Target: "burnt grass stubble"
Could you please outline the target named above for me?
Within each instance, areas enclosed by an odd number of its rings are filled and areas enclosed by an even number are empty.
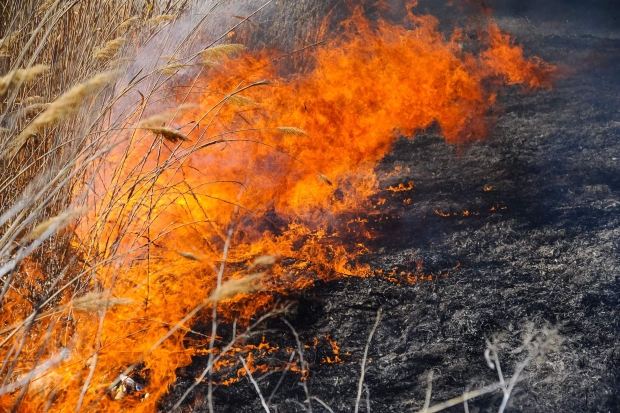
[[[429,130],[411,139],[401,138],[377,168],[380,174],[402,165],[402,176],[388,178],[383,186],[413,180],[416,184],[414,191],[398,194],[386,193],[385,212],[400,218],[373,224],[383,235],[371,243],[372,253],[362,259],[374,269],[405,269],[412,257],[423,260],[425,273],[449,272],[449,276],[402,286],[377,278],[350,278],[319,285],[299,294],[296,312],[288,317],[306,344],[319,337],[319,345],[306,350],[305,357],[311,364],[308,388],[336,411],[353,411],[362,354],[378,308],[382,306],[384,314],[370,348],[366,380],[373,412],[417,411],[423,407],[428,370],[435,369],[432,404],[457,396],[468,386],[473,389],[497,381],[496,373],[487,367],[484,357],[485,339],[504,331],[513,347],[520,345],[520,331],[526,322],[556,325],[564,340],[558,350],[548,356],[544,363],[530,367],[530,377],[518,385],[507,411],[542,412],[617,412],[620,405],[620,280],[618,273],[620,242],[620,40],[589,36],[528,35],[524,32],[519,39],[527,50],[555,64],[575,69],[558,79],[553,90],[524,93],[516,87],[500,95],[501,112],[488,138],[462,149],[447,145],[438,133]],[[214,404],[217,412],[253,412],[262,410],[254,388],[245,377],[239,384],[214,390]],[[288,372],[272,402],[280,412],[304,411],[289,399],[305,400],[298,375]],[[161,407],[164,412],[198,376],[206,364],[207,357],[197,357],[191,366],[178,370],[179,380]],[[265,340],[285,348],[296,348],[294,338],[282,322],[276,319],[265,324]],[[496,411],[501,401],[501,391],[469,402],[470,411]],[[324,338],[328,334],[339,343],[344,364],[321,364],[321,358],[334,355]],[[197,411],[206,411],[206,384],[198,386],[186,401]],[[264,396],[268,397],[280,376],[279,372],[258,380]],[[500,354],[506,376],[511,376],[517,356],[505,351]],[[281,353],[270,361],[282,366],[289,356]],[[434,213],[435,209],[460,216],[442,217]],[[317,403],[313,403],[314,412],[327,411]],[[364,393],[359,411],[367,411]],[[465,209],[480,215],[461,216]],[[446,411],[463,411],[462,404]],[[402,205],[405,198],[412,198],[411,205]]]

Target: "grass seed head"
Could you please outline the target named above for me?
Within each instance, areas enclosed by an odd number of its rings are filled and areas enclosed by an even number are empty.
[[[22,105],[26,106],[37,103],[43,103],[43,102],[45,99],[41,96],[29,96],[20,101]]]
[[[276,256],[272,255],[263,255],[256,258],[249,267],[249,269],[251,269],[260,266],[270,266],[276,263]]]
[[[257,282],[263,274],[255,274],[239,279],[235,279],[225,282],[221,287],[216,289],[209,298],[211,302],[218,302],[232,298],[239,294],[248,294],[259,290],[260,288]]]
[[[10,158],[15,154],[29,137],[38,134],[45,127],[56,123],[64,119],[77,112],[85,100],[100,90],[100,89],[114,80],[116,76],[116,72],[105,72],[94,76],[86,81],[73,87],[54,101],[50,103],[46,110],[41,113],[26,127],[3,153],[1,157]]]
[[[171,63],[164,66],[162,66],[156,69],[158,71],[163,74],[167,76],[172,76],[178,72],[180,70],[185,67],[189,66],[188,64],[178,63]]]
[[[149,127],[145,128],[154,134],[163,138],[173,143],[177,143],[180,141],[188,141],[188,136],[177,130],[169,127]]]
[[[245,49],[245,46],[241,44],[222,44],[204,49],[200,54],[201,58],[206,62],[212,62],[220,60],[242,51]]]
[[[54,3],[57,0],[46,0],[38,7],[37,12],[41,14],[46,12]]]
[[[85,209],[78,209],[66,211],[37,225],[25,238],[25,240],[30,241],[34,240],[40,237],[47,231],[50,229],[57,231],[65,227],[75,219],[81,215],[85,213]]]
[[[326,183],[331,186],[333,186],[333,184],[326,175],[322,174],[317,174],[318,178],[322,181]]]
[[[162,15],[155,16],[147,21],[146,24],[149,26],[156,26],[162,23],[170,22],[174,20],[177,16],[174,14],[160,14]]]
[[[21,83],[30,82],[49,70],[49,66],[40,64],[24,69],[18,69],[10,72],[6,75],[0,78],[0,91],[5,91],[11,88],[15,87]]]
[[[296,136],[309,136],[307,132],[301,129],[295,127],[281,126],[277,128],[279,132],[285,135]]]
[[[233,105],[241,107],[248,106],[255,106],[258,104],[257,103],[246,97],[241,95],[232,95],[228,100],[229,103]]]
[[[122,31],[123,31],[128,28],[135,22],[139,20],[139,17],[137,16],[132,16],[123,21],[118,27],[117,30]]]
[[[102,47],[94,51],[93,56],[95,60],[107,60],[117,55],[117,54],[121,49],[125,43],[125,38],[121,37],[117,38],[109,41]]]
[[[0,40],[0,57],[11,57],[10,48],[13,44],[15,44],[19,37],[19,33],[15,32],[15,33],[10,34],[1,39]]]
[[[88,312],[97,310],[101,310],[105,308],[109,309],[118,306],[128,305],[134,302],[130,299],[110,297],[106,297],[106,295],[102,293],[91,293],[73,300],[68,304],[74,311],[83,312]]]
[[[177,254],[186,259],[194,261],[201,261],[201,259],[194,254],[189,252],[181,251],[176,251]]]

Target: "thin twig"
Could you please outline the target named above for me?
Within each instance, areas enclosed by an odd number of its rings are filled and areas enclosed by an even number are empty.
[[[434,373],[433,370],[430,370],[428,375],[427,384],[427,389],[425,398],[425,402],[423,410],[423,413],[427,413],[428,409],[429,408],[432,394],[432,385],[433,377]]]
[[[429,407],[426,413],[435,413],[444,410],[448,408],[462,403],[467,400],[471,400],[472,399],[480,396],[486,394],[496,391],[502,388],[502,384],[498,382],[493,384],[486,386],[476,390],[466,392],[459,396],[448,400],[439,404]],[[521,377],[516,381],[521,381],[525,379],[525,377]],[[425,410],[421,410],[417,413],[421,413]]]
[[[249,379],[253,385],[260,399],[261,403],[263,407],[267,413],[270,413],[270,411],[261,392],[257,382],[256,382],[251,373],[242,355],[239,355],[239,359],[240,359],[246,372]]]
[[[319,398],[315,396],[310,397],[314,400],[315,400],[331,413],[334,413],[334,411],[323,401]]]
[[[303,357],[303,347],[300,339],[298,334],[290,322],[286,318],[282,318],[283,322],[287,325],[293,334],[296,340],[297,345],[300,358],[300,364],[302,376],[301,383],[302,386],[306,395],[307,410],[312,413],[311,398],[309,390],[306,381],[309,375],[309,371]],[[303,376],[304,372],[306,375],[305,379]]]
[[[267,401],[267,404],[269,404],[276,393],[284,378],[284,377],[290,368],[290,366],[294,358],[295,354],[295,350],[293,350],[290,357],[289,361],[286,365],[278,382],[272,391]]]
[[[382,308],[379,308],[374,325],[369,335],[365,349],[361,365],[361,371],[356,400],[355,407],[355,413],[358,413],[359,409],[359,403],[360,403],[366,368],[365,368],[369,348],[372,338],[379,324],[381,318],[382,312]]]

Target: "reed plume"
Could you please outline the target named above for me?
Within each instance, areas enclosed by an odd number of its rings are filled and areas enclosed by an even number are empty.
[[[1,39],[0,40],[0,53],[8,53],[10,46],[14,44],[17,40],[19,37],[19,32],[15,32],[8,35]]]
[[[30,82],[49,70],[49,66],[41,64],[39,64],[29,68],[13,70],[6,75],[0,78],[0,91],[4,92],[21,84],[26,82]]]
[[[134,301],[126,298],[109,297],[103,293],[91,293],[75,299],[74,299],[69,303],[68,307],[71,307],[74,311],[83,312],[87,312],[99,310],[106,308],[109,309],[117,306],[130,305]]]
[[[139,17],[137,16],[132,16],[123,21],[117,28],[117,30],[122,31],[123,31],[128,28],[135,22],[139,20]]]
[[[171,63],[164,66],[157,68],[157,71],[165,75],[170,76],[174,75],[175,74],[180,70],[185,67],[189,66],[188,64],[178,63]]]
[[[95,60],[107,60],[117,55],[117,54],[122,48],[126,41],[124,37],[119,37],[109,41],[102,47],[94,51],[93,56]]]
[[[37,225],[30,233],[26,235],[25,240],[30,241],[37,239],[51,229],[57,231],[67,226],[75,219],[81,215],[86,211],[82,208],[78,209],[66,211]]]
[[[154,26],[158,25],[162,23],[173,21],[177,16],[173,14],[161,14],[150,19],[145,23],[149,26]]]
[[[307,132],[301,129],[295,127],[281,126],[276,129],[280,132],[285,135],[296,136],[309,136]]]
[[[220,60],[242,51],[245,49],[245,46],[241,44],[224,44],[211,47],[204,50],[199,53],[201,57],[204,61],[209,62]]]
[[[25,128],[2,154],[3,158],[10,158],[17,152],[29,137],[40,133],[44,127],[54,124],[70,116],[78,111],[85,99],[97,92],[104,86],[112,82],[116,76],[116,72],[101,73],[82,83],[75,86],[61,96],[49,105],[45,111],[41,113]]]
[[[232,95],[228,100],[229,103],[233,105],[241,107],[246,106],[257,106],[257,103],[246,97],[241,95]]]
[[[218,302],[232,298],[239,294],[248,294],[257,291],[261,288],[257,282],[263,274],[254,274],[243,278],[230,280],[222,284],[222,286],[216,289],[209,298],[213,302]]]
[[[148,130],[157,136],[161,136],[163,138],[173,143],[177,143],[180,141],[186,141],[189,139],[187,135],[175,129],[168,127],[144,127]]]

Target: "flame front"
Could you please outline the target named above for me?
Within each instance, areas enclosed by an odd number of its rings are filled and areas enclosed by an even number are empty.
[[[465,52],[467,40],[458,29],[448,40],[438,31],[435,17],[410,15],[400,26],[381,21],[370,23],[358,13],[345,23],[342,36],[312,50],[311,68],[302,73],[284,74],[273,51],[248,52],[202,68],[192,81],[185,79],[165,93],[166,105],[148,96],[132,121],[137,129],[119,133],[118,141],[90,194],[94,202],[90,215],[78,228],[75,244],[92,270],[90,286],[103,293],[102,304],[78,308],[67,291],[62,310],[40,319],[35,331],[43,337],[48,326],[55,336],[54,346],[71,348],[71,357],[31,385],[22,405],[23,410],[41,410],[53,390],[52,411],[74,411],[80,399],[83,407],[109,411],[155,412],[158,400],[175,381],[175,369],[190,364],[192,355],[203,354],[209,340],[185,340],[191,322],[154,347],[167,332],[216,291],[224,246],[230,243],[223,280],[241,280],[251,273],[260,273],[260,291],[250,287],[237,289],[218,304],[219,317],[246,325],[251,317],[273,305],[274,298],[338,277],[375,275],[372,269],[355,261],[367,251],[366,240],[377,236],[362,215],[372,214],[371,197],[380,191],[374,168],[399,136],[410,136],[436,123],[448,143],[457,144],[484,137],[490,126],[489,111],[494,107],[498,86],[518,84],[527,90],[549,86],[556,69],[538,59],[524,59],[522,50],[492,23],[481,37],[479,54]],[[126,397],[121,402],[102,395],[120,371],[140,359],[149,398]],[[188,138],[187,142],[146,131],[139,126],[146,114],[185,105],[168,117],[167,124]],[[395,192],[410,191],[415,198],[414,182],[389,189]],[[3,404],[8,406],[17,395],[4,395]],[[68,310],[73,320],[69,329],[64,321]]]

